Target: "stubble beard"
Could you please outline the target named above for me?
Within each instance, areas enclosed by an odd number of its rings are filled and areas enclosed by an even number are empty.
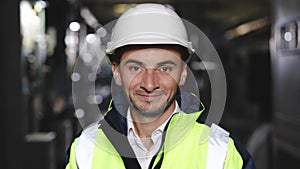
[[[160,105],[159,106],[160,107],[155,107],[158,105],[153,105],[155,104],[162,103],[160,102],[152,102],[150,101],[146,103],[150,104],[150,108],[149,106],[142,107],[144,106],[138,104],[138,103],[131,98],[133,97],[129,97],[130,103],[131,108],[133,108],[133,112],[137,114],[138,116],[143,117],[149,119],[149,118],[154,120],[160,116],[170,107],[172,103],[175,99],[175,96],[169,100],[164,101],[164,103]]]

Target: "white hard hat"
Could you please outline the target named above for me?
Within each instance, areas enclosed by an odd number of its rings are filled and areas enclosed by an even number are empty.
[[[155,4],[148,3],[144,4],[139,4],[123,13],[117,21],[112,31],[111,41],[107,43],[106,54],[113,54],[116,49],[128,45],[140,45],[163,44],[175,44],[180,45],[186,48],[190,54],[194,52],[192,45],[188,40],[187,32],[182,20],[173,10],[165,6],[160,4]]]

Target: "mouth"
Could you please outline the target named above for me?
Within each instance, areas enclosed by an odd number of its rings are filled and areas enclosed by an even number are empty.
[[[161,97],[163,94],[164,93],[137,93],[137,95],[142,101],[151,102],[158,101]]]

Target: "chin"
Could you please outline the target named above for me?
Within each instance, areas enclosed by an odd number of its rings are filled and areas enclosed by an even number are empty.
[[[137,111],[141,114],[145,116],[152,117],[158,116],[162,114],[165,111],[167,106],[166,105],[156,108],[151,107],[147,108],[143,107],[142,109],[141,107],[139,108],[135,106],[134,106]]]

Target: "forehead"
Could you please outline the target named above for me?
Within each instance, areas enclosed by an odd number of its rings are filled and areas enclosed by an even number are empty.
[[[174,49],[163,46],[161,47],[141,47],[131,48],[125,51],[124,52],[121,57],[121,62],[131,59],[137,60],[140,61],[147,63],[159,62],[169,60],[171,60],[175,62],[180,62],[181,60],[181,56],[180,52]]]

